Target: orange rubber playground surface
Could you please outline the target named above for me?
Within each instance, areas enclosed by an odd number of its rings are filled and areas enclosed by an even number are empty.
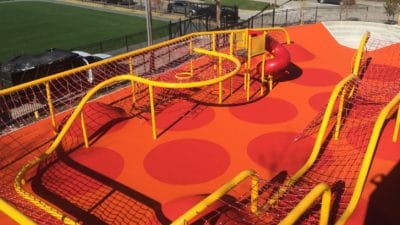
[[[34,178],[30,188],[37,195],[68,214],[78,218],[85,224],[129,224],[130,220],[138,215],[129,211],[133,207],[139,207],[128,198],[139,199],[153,209],[156,217],[167,223],[175,219],[193,205],[245,169],[254,169],[264,180],[271,180],[282,171],[287,171],[289,175],[294,173],[306,162],[316,139],[308,137],[296,142],[296,139],[313,119],[322,111],[328,102],[330,94],[337,83],[350,74],[356,50],[339,45],[322,24],[291,26],[286,28],[293,43],[285,46],[290,51],[291,61],[288,76],[284,77],[268,94],[262,96],[254,88],[251,102],[229,100],[220,105],[183,100],[174,100],[163,110],[157,113],[156,119],[158,139],[154,140],[151,134],[151,122],[148,113],[121,120],[117,119],[124,113],[99,103],[87,108],[86,116],[92,117],[86,125],[88,129],[101,125],[99,134],[90,140],[90,148],[80,147],[72,151],[62,159],[63,163],[56,163],[41,175],[41,182],[35,182]],[[395,118],[388,120],[381,136],[361,199],[355,211],[346,224],[354,225],[363,224],[390,224],[400,217],[392,213],[400,210],[398,188],[400,183],[399,160],[400,141],[393,143],[391,139],[395,125]],[[50,120],[42,120],[18,131],[18,144],[10,140],[9,145],[18,145],[25,149],[41,149],[39,145],[53,135],[50,131],[41,131],[42,126],[49,126]],[[0,224],[15,224],[9,218],[0,214]],[[73,193],[63,193],[65,185],[76,186]],[[240,95],[245,95],[244,89],[234,90]],[[94,201],[99,196],[113,196]],[[89,196],[83,193],[89,190],[93,193]],[[108,204],[107,208],[101,208],[100,204]],[[74,174],[66,179],[63,174]],[[58,121],[62,121],[62,116],[58,116]]]

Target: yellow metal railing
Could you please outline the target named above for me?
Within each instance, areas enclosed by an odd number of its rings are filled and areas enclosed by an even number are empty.
[[[13,206],[2,199],[0,197],[0,211],[4,213],[11,218],[16,222],[20,224],[27,225],[36,225],[36,223],[22,213]]]
[[[253,213],[257,213],[258,189],[258,178],[255,172],[251,170],[244,170],[228,182],[215,191],[210,195],[203,200],[198,203],[185,213],[172,222],[171,225],[185,225],[189,224],[190,219],[191,220],[201,213],[214,203],[222,198],[226,194],[231,190],[240,184],[248,178],[251,178],[251,210]]]
[[[94,93],[104,86],[111,83],[123,80],[130,80],[132,85],[132,102],[135,102],[136,83],[147,84],[149,89],[151,114],[152,118],[152,132],[153,138],[157,138],[156,127],[153,87],[172,88],[188,88],[204,86],[218,83],[219,89],[219,95],[218,102],[222,103],[222,82],[236,74],[240,68],[241,64],[233,55],[233,49],[236,44],[233,35],[241,34],[245,39],[248,33],[248,29],[219,31],[193,33],[141,49],[123,54],[77,68],[76,68],[12,87],[6,89],[0,90],[0,96],[2,96],[36,86],[43,85],[45,86],[47,102],[52,128],[56,131],[56,116],[55,109],[53,105],[52,95],[50,87],[50,82],[73,75],[77,73],[84,72],[101,66],[106,65],[122,60],[128,60],[129,71],[130,75],[123,75],[114,77],[101,83],[88,92],[78,105],[73,113],[50,147],[43,154],[29,162],[20,170],[15,179],[15,190],[22,196],[40,208],[67,224],[79,224],[72,218],[71,218],[24,190],[23,185],[26,183],[24,178],[27,171],[34,167],[42,160],[52,153],[58,145],[75,119],[80,115],[85,147],[89,146],[88,136],[86,132],[84,116],[82,109],[84,105]],[[164,46],[189,40],[189,51],[191,55],[194,52],[207,55],[218,58],[218,76],[212,79],[198,82],[176,83],[168,83],[145,79],[134,75],[133,57],[137,55],[155,50]],[[230,56],[216,51],[216,36],[223,34],[230,35],[229,40],[229,48]],[[194,48],[192,39],[196,37],[206,36],[210,36],[213,51],[208,51],[204,49]],[[227,74],[222,74],[222,59],[229,60],[235,64],[236,68]],[[290,44],[290,38],[287,31],[279,27],[274,28],[265,28],[253,29],[267,32],[272,31],[283,32],[286,42]],[[193,75],[192,61],[191,63],[190,72]]]
[[[169,45],[187,40],[189,40],[189,51],[191,55],[194,50],[192,39],[196,37],[206,36],[209,35],[212,43],[211,51],[216,51],[216,37],[223,34],[230,35],[229,48],[232,56],[235,41],[233,37],[236,34],[242,34],[246,38],[249,29],[239,29],[237,30],[210,31],[208,32],[198,32],[189,34],[163,42],[141,49],[116,56],[97,62],[52,75],[29,82],[18,85],[5,89],[0,90],[0,96],[6,95],[15,92],[28,88],[44,84],[46,90],[47,104],[49,108],[49,112],[52,126],[55,131],[56,127],[56,119],[55,112],[52,100],[52,94],[50,88],[50,82],[62,78],[70,76],[76,73],[87,71],[95,68],[122,60],[129,59],[129,69],[131,74],[133,74],[133,61],[131,57],[155,50],[164,46]],[[284,28],[278,27],[273,28],[256,28],[251,30],[265,31],[269,32],[273,31],[282,32],[288,45],[291,42],[289,34]],[[190,73],[193,74],[193,68],[191,65]],[[132,87],[134,87],[133,83]]]
[[[122,75],[111,78],[102,82],[94,87],[84,96],[63,127],[49,148],[41,155],[23,167],[18,173],[15,179],[15,185],[14,185],[16,192],[26,199],[47,212],[56,218],[62,221],[66,224],[78,224],[75,220],[65,215],[61,212],[31,194],[23,188],[25,181],[24,176],[31,168],[35,167],[38,163],[46,158],[57,148],[75,120],[80,116],[83,133],[84,143],[87,148],[89,145],[88,137],[86,132],[84,119],[83,108],[90,98],[96,94],[99,90],[108,85],[120,81],[129,81],[148,85],[149,90],[152,125],[152,129],[153,139],[157,136],[156,132],[155,117],[154,100],[153,87],[170,88],[178,89],[200,87],[219,83],[235,75],[240,70],[240,62],[232,56],[217,52],[213,52],[202,49],[194,49],[195,52],[205,54],[219,58],[220,64],[222,58],[232,61],[237,66],[234,70],[227,74],[219,76],[209,80],[184,83],[172,83],[150,80],[140,77],[132,75]],[[222,90],[220,90],[220,95],[222,94]]]

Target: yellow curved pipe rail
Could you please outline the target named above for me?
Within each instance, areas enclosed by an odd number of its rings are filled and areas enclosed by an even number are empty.
[[[359,75],[359,72],[361,64],[364,51],[365,46],[368,41],[370,37],[370,32],[366,32],[362,37],[361,42],[360,40],[360,45],[358,49],[356,57],[354,63],[354,67],[352,73],[356,75]]]
[[[2,199],[0,197],[0,211],[4,213],[11,218],[16,222],[20,224],[29,225],[35,225],[37,224],[28,217],[18,210],[13,206]]]
[[[398,137],[400,128],[400,106],[399,104],[397,111],[397,115],[396,120],[395,127],[393,135],[392,140],[394,143],[397,142]]]
[[[240,184],[248,178],[252,179],[251,186],[252,184],[251,190],[252,188],[251,195],[251,204],[252,208],[251,209],[254,214],[257,210],[258,188],[258,178],[256,174],[253,170],[244,170],[237,175],[231,180],[225,184],[215,191],[210,195],[198,203],[185,213],[172,222],[171,225],[184,225],[188,224],[190,220],[191,220],[200,214],[210,206],[214,203],[220,199],[231,190],[235,187]]]
[[[288,188],[296,183],[298,179],[299,179],[309,170],[316,160],[319,154],[328,126],[329,120],[333,110],[335,101],[338,96],[340,92],[345,86],[347,84],[358,77],[355,75],[351,74],[338,83],[332,92],[327,106],[324,114],[318,134],[314,145],[311,153],[308,159],[304,165],[294,174],[292,178],[285,183],[267,202],[263,207],[265,209],[272,205],[286,192]]]
[[[375,123],[371,137],[368,144],[367,150],[365,154],[365,157],[363,161],[361,166],[360,173],[357,179],[353,194],[347,207],[342,215],[335,224],[338,225],[343,225],[352,214],[353,213],[360,198],[372,161],[377,144],[385,121],[392,110],[396,108],[400,103],[400,93],[398,93],[385,107],[380,113],[376,122]]]
[[[180,89],[207,86],[221,82],[235,75],[239,70],[241,65],[238,59],[232,56],[222,53],[209,51],[202,49],[193,49],[196,52],[216,57],[227,59],[235,63],[236,67],[234,70],[229,73],[209,80],[183,83],[170,83],[145,79],[141,77],[130,75],[122,75],[111,78],[100,83],[94,87],[84,96],[67,121],[53,142],[47,150],[38,157],[31,161],[19,171],[15,179],[14,187],[17,193],[40,208],[44,210],[56,218],[62,221],[66,224],[80,224],[73,219],[65,215],[61,212],[26,191],[23,187],[25,183],[24,177],[27,172],[41,161],[48,157],[57,148],[75,120],[79,117],[83,118],[82,110],[85,105],[99,90],[108,85],[120,81],[128,81],[141,83],[149,86],[152,112],[153,138],[155,134],[155,123],[154,106],[152,90],[153,87],[169,88]],[[85,146],[88,146],[87,136],[84,131]]]
[[[313,204],[318,198],[322,196],[321,211],[320,216],[320,220],[319,224],[322,225],[328,224],[329,218],[330,207],[331,199],[331,191],[330,186],[324,183],[320,183],[313,188],[297,205],[278,225],[285,225],[294,224],[309,208],[313,206]]]

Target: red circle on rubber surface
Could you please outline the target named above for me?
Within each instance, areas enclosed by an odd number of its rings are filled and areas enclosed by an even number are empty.
[[[318,93],[310,97],[309,102],[310,106],[317,111],[319,111],[323,109],[323,107],[327,105],[331,94],[330,92],[320,92],[322,93]]]
[[[208,141],[196,139],[183,139],[179,140],[175,140],[161,144],[150,151],[144,160],[144,168],[151,176],[165,183],[181,185],[196,184],[208,181],[221,175],[226,171],[230,163],[230,159],[229,155],[224,148],[217,144]]]
[[[250,141],[248,145],[247,152],[250,158],[259,165],[274,172],[279,172],[285,169],[290,174],[295,172],[306,162],[314,144],[314,138],[306,137],[295,141],[297,134],[292,132],[275,132],[271,133],[267,133],[257,137]]]
[[[260,101],[250,104],[230,108],[230,112],[236,117],[241,120],[254,123],[261,123],[265,124],[272,123],[278,123],[287,121],[296,117],[298,113],[298,111],[295,106],[291,103],[285,100],[277,98],[268,97]]]

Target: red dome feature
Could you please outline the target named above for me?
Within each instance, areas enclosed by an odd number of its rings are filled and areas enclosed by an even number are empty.
[[[176,104],[171,106],[167,108],[160,114],[156,114],[157,128],[161,129],[165,129],[170,128],[168,129],[178,131],[185,130],[189,130],[199,128],[204,126],[210,123],[215,117],[215,113],[213,109],[209,107],[200,106],[190,102],[181,102],[185,104]]]
[[[333,71],[317,68],[304,68],[303,71],[302,75],[298,78],[292,81],[294,83],[306,86],[333,86],[337,84],[342,78],[339,74]]]
[[[76,161],[83,165],[92,169],[110,178],[117,178],[123,170],[124,166],[124,160],[122,156],[115,151],[107,148],[99,147],[91,147],[87,149],[82,149],[71,154],[71,158]]]
[[[144,160],[144,168],[150,175],[159,180],[166,183],[173,184],[182,185],[197,184],[205,182],[215,178],[223,174],[229,166],[230,162],[229,154],[225,150],[223,147],[212,142],[196,139],[182,139],[168,142],[159,145],[148,153]]]
[[[282,99],[275,98],[271,97],[269,97],[257,102],[237,107],[230,108],[230,112],[236,117],[244,121],[255,123],[261,123],[265,124],[272,123],[279,123],[287,121],[292,119],[296,117],[298,113],[298,111],[294,105],[289,102]]]
[[[327,105],[331,94],[330,92],[322,92],[317,94],[316,94],[312,96],[309,100],[309,103],[311,107],[317,111],[319,111],[323,109],[323,107]]]
[[[292,132],[276,132],[272,133],[267,133],[256,138],[249,142],[247,151],[250,158],[259,165],[273,172],[279,172],[285,170],[292,174],[298,170],[307,160],[314,144],[314,139],[309,137],[308,137],[294,141],[297,134]]]

